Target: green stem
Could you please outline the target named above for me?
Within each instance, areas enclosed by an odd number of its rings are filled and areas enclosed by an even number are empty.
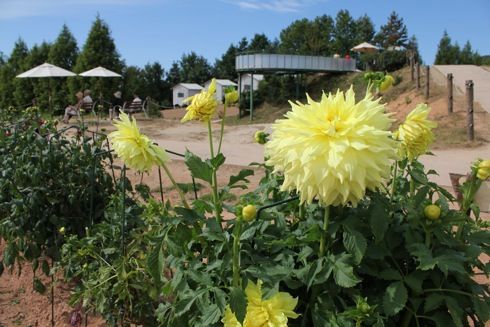
[[[173,176],[168,168],[165,164],[161,164],[164,169],[167,175],[171,181],[174,187],[178,192],[179,196],[180,196],[184,206],[186,207],[184,208],[190,209],[190,207],[187,202],[185,198],[184,194],[180,188],[177,184]]]
[[[327,239],[328,227],[330,215],[330,207],[328,206],[325,208],[323,226],[323,230],[320,241],[319,252],[319,258],[323,257],[325,253],[325,248]]]
[[[409,326],[412,319],[413,315],[409,310],[406,310],[402,319],[401,327],[407,327]]]
[[[223,117],[221,121],[221,125],[220,136],[219,144],[217,154],[221,153],[221,149],[223,137],[224,131],[224,124],[226,116],[226,112],[227,106],[225,101],[223,112]]]
[[[390,202],[393,202],[394,195],[396,191],[396,183],[398,171],[398,161],[395,161],[394,172],[392,184],[392,188],[390,196]]]
[[[240,239],[242,231],[242,220],[241,218],[237,218],[233,237],[234,237],[232,253],[233,257],[232,256],[233,268],[233,277],[232,286],[235,287],[239,287],[240,285]]]
[[[478,297],[477,295],[462,291],[450,289],[444,289],[440,288],[442,289],[428,289],[424,290],[424,293],[431,292],[445,292],[459,294],[471,297]]]
[[[207,122],[208,130],[209,141],[210,147],[210,151],[211,159],[215,158],[214,157],[214,151],[212,135],[211,123],[209,119]]]
[[[220,226],[221,226],[221,206],[219,202],[218,196],[218,192],[217,177],[216,171],[213,167],[212,184],[212,189],[213,203],[214,205],[216,218]],[[208,119],[207,126],[208,124],[208,132],[209,138],[211,159],[212,159],[216,156],[214,156],[214,151],[212,135],[211,123]]]
[[[430,231],[426,230],[425,231],[425,244],[427,248],[430,248],[431,239],[431,235]]]

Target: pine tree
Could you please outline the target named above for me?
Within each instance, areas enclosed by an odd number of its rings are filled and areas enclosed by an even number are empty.
[[[101,66],[107,69],[117,72],[122,72],[123,64],[117,50],[108,25],[97,14],[97,16],[92,26],[82,51],[78,57],[74,68],[74,72],[78,73]],[[119,88],[121,81],[116,78],[102,78],[94,77],[92,78],[81,78],[73,79],[70,88],[72,94],[84,89],[91,89],[95,96],[101,94],[107,98],[111,95]]]
[[[79,51],[78,49],[77,42],[73,35],[66,25],[63,25],[61,30],[58,36],[52,45],[49,52],[48,61],[50,63],[68,70],[72,71],[76,63]],[[68,86],[69,82],[68,81],[72,79],[59,78],[50,80],[50,89],[52,93],[52,101],[54,105],[62,110],[70,101],[70,91]]]
[[[407,28],[404,22],[403,23],[403,18],[399,17],[397,13],[393,11],[389,16],[387,24],[380,27],[380,30],[376,36],[375,41],[382,47],[386,49],[398,46],[405,47],[407,46],[408,36]]]
[[[253,38],[250,41],[248,46],[247,51],[252,52],[269,52],[273,51],[273,47],[272,43],[265,34],[255,34]]]
[[[10,93],[6,95],[7,105],[14,105],[18,107],[24,107],[31,104],[33,97],[32,82],[27,78],[15,78],[15,76],[29,69],[34,68],[29,66],[27,61],[29,54],[28,48],[25,42],[19,38],[15,44],[12,52],[7,62],[8,68],[4,78],[8,79],[1,82],[7,82],[6,91]]]
[[[459,58],[460,64],[475,64],[475,55],[472,49],[472,47],[469,41],[467,41],[465,45],[461,51],[460,54]]]
[[[166,81],[169,85],[171,88],[180,83],[181,81],[180,75],[181,77],[180,68],[180,67],[178,63],[177,62],[173,62],[171,67],[166,77]]]
[[[232,43],[227,50],[222,56],[221,58],[216,60],[213,71],[214,71],[213,75],[218,78],[228,79],[232,80],[236,78],[237,74],[235,70],[235,59],[238,53],[238,49]]]
[[[144,96],[149,96],[154,100],[158,102],[167,101],[171,98],[171,91],[168,83],[164,80],[165,72],[162,66],[157,62],[151,63],[146,64],[141,72],[142,82],[143,87],[144,91]]]
[[[51,96],[50,82],[59,79],[54,77],[52,78],[47,77],[43,78],[30,78],[29,80],[32,87],[33,93],[31,99],[35,97],[37,104],[43,111],[47,111],[50,107],[49,97]],[[30,49],[29,54],[25,61],[26,61],[26,66],[30,68],[40,65],[48,61],[49,54],[51,45],[45,42],[40,45],[35,45]]]
[[[446,30],[445,30],[441,39],[439,43],[434,63],[436,65],[442,65],[453,64],[454,62],[454,58],[451,58],[453,50],[452,51],[451,39],[448,34]]]

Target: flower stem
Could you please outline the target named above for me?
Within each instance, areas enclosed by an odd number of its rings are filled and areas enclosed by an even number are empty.
[[[211,123],[209,119],[207,122],[208,130],[209,141],[210,147],[210,151],[211,159],[215,158],[214,157],[214,151],[212,135]]]
[[[392,184],[392,188],[390,196],[390,202],[393,202],[394,195],[396,191],[396,183],[398,171],[398,161],[395,161],[394,172]]]
[[[323,226],[323,230],[320,241],[319,252],[319,258],[323,257],[325,253],[325,248],[326,244],[328,227],[330,215],[330,206],[325,207]]]
[[[220,138],[217,153],[218,155],[221,151],[222,141],[223,139],[224,129],[224,125],[226,114],[226,112],[227,106],[225,101],[223,112],[223,116],[221,122]]]
[[[214,205],[216,218],[220,226],[221,226],[221,206],[219,202],[218,195],[217,176],[215,168],[213,168],[212,183],[212,189],[213,203]],[[211,123],[208,119],[207,125],[208,123],[208,129],[210,148],[211,159],[215,158],[214,153],[212,134]]]
[[[162,166],[173,185],[176,189],[177,190],[185,208],[190,209],[190,207],[187,202],[183,193],[179,186],[177,184],[173,176],[168,168],[165,164],[162,164]]]
[[[242,218],[238,217],[236,223],[233,238],[234,236],[232,251],[233,274],[232,287],[240,287],[240,240],[242,229]]]

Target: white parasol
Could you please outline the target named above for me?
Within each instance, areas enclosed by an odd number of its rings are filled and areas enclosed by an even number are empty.
[[[362,42],[361,44],[357,45],[351,49],[351,51],[369,53],[373,53],[379,51],[379,49],[378,47],[367,42]]]
[[[119,74],[114,72],[103,67],[100,66],[93,69],[84,72],[79,74],[80,76],[87,77],[123,77]]]

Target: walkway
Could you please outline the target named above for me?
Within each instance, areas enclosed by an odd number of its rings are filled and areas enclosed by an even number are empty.
[[[453,74],[453,82],[457,92],[464,94],[466,89],[465,84],[465,80],[473,80],[474,84],[474,100],[480,104],[482,108],[488,112],[490,112],[490,71],[482,67],[471,65],[436,65],[432,66],[435,71],[433,75],[433,80],[438,84],[446,87],[446,82],[445,78],[449,72]]]

